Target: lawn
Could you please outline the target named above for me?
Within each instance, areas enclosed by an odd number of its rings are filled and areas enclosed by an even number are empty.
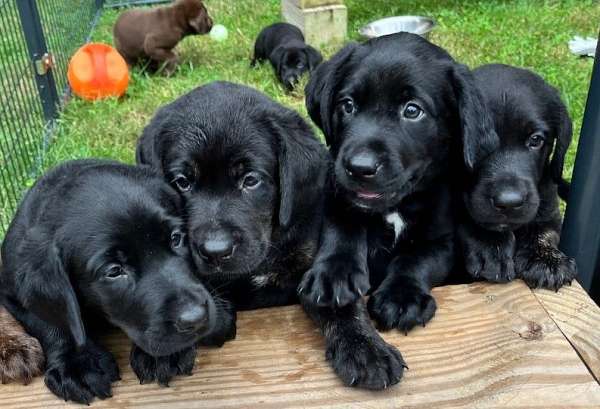
[[[575,141],[579,133],[593,61],[575,57],[568,52],[567,42],[574,35],[597,36],[600,19],[600,7],[597,1],[585,0],[545,1],[524,0],[506,1],[484,1],[400,0],[395,1],[373,0],[345,0],[349,13],[348,33],[351,39],[358,39],[357,29],[368,21],[389,15],[416,14],[433,16],[439,24],[430,39],[446,49],[458,60],[472,67],[491,62],[500,62],[533,69],[560,90],[573,118]],[[60,120],[60,125],[45,160],[46,168],[65,160],[92,156],[112,158],[133,163],[136,139],[157,108],[198,86],[214,80],[228,80],[250,85],[306,115],[302,90],[289,95],[276,81],[269,65],[251,70],[249,63],[255,38],[262,27],[280,20],[280,0],[205,0],[206,6],[216,22],[223,24],[229,29],[229,39],[221,44],[205,36],[188,37],[178,47],[183,63],[173,77],[150,76],[138,69],[133,70],[129,89],[125,98],[91,103],[73,99],[67,106]],[[93,40],[112,43],[112,26],[118,14],[116,10],[106,10],[93,35]],[[576,147],[574,143],[567,158],[566,175],[571,175]],[[332,55],[334,49],[323,50],[326,56]]]

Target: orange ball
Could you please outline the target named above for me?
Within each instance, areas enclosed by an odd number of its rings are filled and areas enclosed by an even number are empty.
[[[122,56],[112,47],[108,45],[100,43],[90,43],[83,46],[74,54],[69,63],[67,75],[69,83],[74,93],[81,98],[88,100],[94,100],[109,97],[118,97],[124,94],[128,86],[129,78],[128,66]]]

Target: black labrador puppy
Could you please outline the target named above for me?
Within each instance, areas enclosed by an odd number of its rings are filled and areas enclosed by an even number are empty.
[[[564,159],[572,137],[572,125],[566,108],[560,98],[559,93],[539,76],[527,70],[493,63],[474,70],[476,82],[490,110],[499,139],[490,155],[464,179],[464,200],[466,211],[459,229],[459,239],[464,255],[465,268],[470,275],[500,282],[521,278],[531,287],[543,287],[557,290],[563,285],[572,281],[577,272],[575,261],[557,249],[561,225],[557,190],[566,198],[568,185],[562,178]]]
[[[314,135],[311,129],[300,116],[251,88],[226,82],[215,82],[196,89],[160,109],[143,132],[137,147],[137,162],[154,167],[176,188],[183,199],[193,256],[198,270],[217,288],[224,298],[233,302],[238,309],[249,309],[297,302],[296,288],[303,273],[310,268],[317,247],[322,213],[322,191],[326,174],[327,152]]]
[[[275,23],[263,29],[259,34],[255,42],[254,55],[251,65],[255,66],[257,62],[261,62],[265,60],[269,60],[280,82],[289,90],[291,90],[304,73],[312,71],[322,60],[322,56],[316,49],[311,46],[306,44],[304,37],[300,29],[293,25],[286,23]]]
[[[455,62],[447,52],[416,35],[400,33],[370,40],[363,44],[351,43],[317,68],[306,88],[306,103],[310,116],[323,131],[335,162],[327,201],[322,243],[313,268],[306,274],[299,289],[303,300],[318,309],[330,309],[328,327],[347,348],[346,359],[352,362],[369,362],[367,370],[359,374],[351,370],[347,362],[339,367],[350,384],[379,389],[398,382],[403,374],[403,363],[397,351],[377,338],[370,341],[375,333],[360,297],[373,288],[367,310],[382,329],[396,328],[405,332],[417,325],[423,325],[433,317],[437,305],[430,294],[431,287],[442,283],[453,266],[454,227],[452,213],[453,202],[450,187],[454,176],[452,162],[463,162],[461,144],[464,139],[471,145],[477,145],[494,132],[469,70]],[[466,160],[471,163],[479,160],[479,153],[465,151]],[[355,339],[371,344],[370,349],[355,345]]]
[[[194,274],[193,264],[188,250],[185,225],[180,217],[181,200],[177,192],[151,170],[101,160],[79,160],[60,165],[38,180],[23,200],[2,244],[3,269],[0,278],[0,294],[2,303],[42,345],[46,360],[45,383],[54,394],[66,400],[89,404],[95,397],[103,399],[111,396],[111,384],[119,379],[119,370],[113,357],[98,341],[98,317],[124,330],[134,344],[131,352],[131,365],[141,381],[157,380],[164,384],[174,375],[191,373],[196,355],[194,344],[202,337],[210,334],[222,324],[217,305],[207,290]]]

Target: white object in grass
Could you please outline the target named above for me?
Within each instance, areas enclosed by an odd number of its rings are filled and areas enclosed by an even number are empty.
[[[597,39],[591,37],[583,38],[578,36],[574,36],[572,40],[569,41],[569,48],[572,53],[576,55],[594,57],[595,52],[597,45]]]
[[[209,34],[210,38],[214,40],[219,42],[224,41],[227,39],[228,35],[228,31],[225,26],[224,26],[220,24],[215,24],[212,28]]]

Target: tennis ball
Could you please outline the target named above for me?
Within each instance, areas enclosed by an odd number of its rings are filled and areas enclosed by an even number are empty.
[[[228,36],[228,31],[225,26],[219,24],[215,24],[212,28],[209,34],[210,38],[216,41],[220,42],[226,40]]]

